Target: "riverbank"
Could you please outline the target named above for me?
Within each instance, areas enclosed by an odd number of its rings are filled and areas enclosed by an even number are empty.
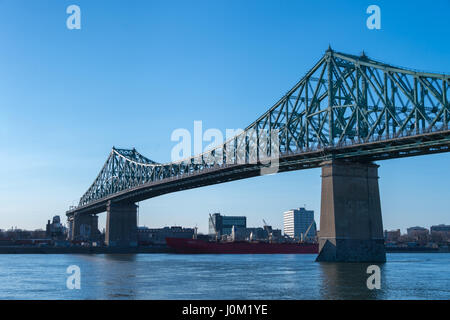
[[[386,253],[448,253],[450,252],[449,248],[445,248],[443,247],[439,248],[421,247],[386,247]]]
[[[122,248],[118,247],[84,247],[80,246],[64,247],[54,247],[50,246],[46,247],[32,246],[0,246],[0,254],[137,254],[141,253],[145,254],[160,253],[175,253],[172,249],[164,245],[155,245],[151,246],[146,246]],[[411,247],[386,247],[386,253],[449,253],[450,251],[448,248]]]
[[[0,254],[127,254],[150,253],[168,253],[173,251],[166,246],[148,246],[123,248],[117,247],[83,247],[79,246],[67,247],[48,247],[26,246],[0,246]]]

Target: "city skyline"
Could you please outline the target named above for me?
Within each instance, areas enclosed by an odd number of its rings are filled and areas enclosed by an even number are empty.
[[[11,227],[38,228],[50,217],[57,214],[65,220],[65,210],[77,201],[96,176],[112,146],[135,147],[146,156],[158,162],[168,161],[175,142],[170,141],[171,133],[179,127],[193,131],[193,121],[202,120],[205,128],[244,128],[283,95],[286,89],[299,80],[330,44],[337,50],[357,54],[364,50],[370,57],[392,62],[397,65],[444,72],[450,70],[449,45],[439,40],[446,36],[444,23],[434,17],[447,11],[442,1],[432,9],[421,9],[422,20],[413,20],[419,2],[403,5],[379,2],[384,14],[382,31],[370,31],[364,25],[366,3],[349,5],[342,18],[346,22],[338,27],[326,19],[337,6],[332,3],[322,17],[314,17],[334,28],[324,28],[312,37],[302,30],[310,23],[307,13],[289,33],[286,27],[269,29],[264,21],[269,18],[281,24],[293,17],[282,4],[265,4],[255,12],[255,3],[232,3],[231,7],[223,8],[217,3],[196,9],[184,4],[179,8],[191,18],[168,12],[164,4],[155,3],[126,8],[110,5],[106,17],[103,4],[78,1],[85,18],[81,31],[66,30],[64,8],[70,3],[62,1],[61,5],[48,8],[37,4],[26,4],[30,11],[20,12],[26,2],[0,3],[2,21],[14,29],[0,32],[0,37],[11,50],[0,53],[0,66],[8,76],[0,81],[4,117],[0,118],[1,156],[1,172],[4,179],[0,185],[0,229]],[[318,224],[320,212],[320,169],[311,169],[255,178],[175,193],[140,202],[139,224],[154,227],[169,225],[198,226],[203,233],[207,231],[207,214],[216,211],[226,215],[247,215],[249,225],[260,225],[264,219],[275,228],[282,227],[282,212],[305,205],[313,210]],[[447,224],[449,190],[445,183],[450,179],[449,153],[379,162],[380,190],[384,229]],[[300,44],[283,44],[295,36],[308,38],[308,50]],[[315,4],[289,4],[304,12],[315,10]],[[7,10],[23,14],[25,21],[19,23],[6,14]],[[359,42],[337,36],[341,32],[351,33]],[[266,44],[265,37],[283,49],[274,50]],[[414,48],[408,36],[412,28],[416,36]],[[31,32],[34,25],[42,38],[37,41]],[[163,29],[173,42],[159,35],[157,31]],[[104,227],[105,213],[99,217],[100,228]],[[384,30],[395,24],[396,28],[385,35]],[[167,103],[175,112],[165,113]],[[431,38],[426,30],[434,30]],[[248,18],[241,12],[252,13]],[[245,26],[245,34],[238,32]]]
[[[430,231],[433,227],[450,226],[445,223],[437,223],[439,224],[420,225],[411,225],[404,228],[405,229],[395,227],[389,228],[384,228],[384,232],[390,232],[400,230],[401,234],[407,234],[408,229],[420,228],[424,228]],[[157,226],[150,226],[143,224],[138,224],[137,227],[140,228],[173,228],[171,227],[196,228],[192,226],[172,225],[169,224]],[[10,226],[12,227],[4,228],[0,227],[0,231],[5,231],[20,230],[27,231],[37,231],[44,230],[44,228],[40,227],[33,229],[26,229],[19,226]],[[249,225],[250,228],[259,227],[264,226],[264,223],[259,224],[257,223],[254,225]],[[99,225],[99,231],[104,233],[105,229],[105,225]],[[296,208],[293,208],[287,211],[305,209],[304,207],[300,207]],[[280,230],[285,234],[285,228],[282,222]],[[210,230],[208,230],[203,232],[199,231],[199,233],[204,234],[211,234]],[[64,220],[60,223],[66,228],[68,227]],[[53,216],[52,219],[53,219],[58,216]],[[233,216],[231,215],[222,215],[225,216]],[[51,219],[47,219],[48,223]],[[59,218],[64,219],[63,216]],[[286,211],[282,214],[285,215]],[[211,220],[208,218],[208,222]],[[318,223],[315,219],[316,224]],[[269,224],[272,228],[273,226]],[[213,212],[216,213],[221,213],[217,212]],[[319,229],[316,230],[319,231]]]

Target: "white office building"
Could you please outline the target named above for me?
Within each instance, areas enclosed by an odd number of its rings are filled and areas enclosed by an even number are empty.
[[[314,210],[307,210],[304,208],[297,208],[299,209],[294,209],[284,212],[284,234],[292,238],[301,240],[303,234],[303,238],[308,228],[312,225],[306,237],[304,240],[308,239],[313,240],[316,236],[316,225],[314,221]]]

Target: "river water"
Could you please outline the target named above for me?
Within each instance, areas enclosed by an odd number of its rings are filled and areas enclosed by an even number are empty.
[[[367,286],[367,268],[370,264],[348,263],[320,263],[314,262],[316,255],[187,255],[165,254],[103,255],[71,255],[67,254],[53,255],[0,255],[0,299],[301,299],[450,299],[450,253],[392,253],[387,255],[387,262],[380,265],[380,280],[381,288],[370,290]],[[73,265],[79,267],[79,277],[80,289],[68,289],[66,280],[70,277],[69,284],[76,284],[73,278],[77,275],[67,273],[67,268]]]

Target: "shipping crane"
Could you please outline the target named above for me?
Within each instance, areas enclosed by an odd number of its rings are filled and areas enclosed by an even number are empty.
[[[307,229],[304,235],[302,232],[301,237],[301,242],[304,242],[307,238],[307,236],[313,224],[315,224],[315,223],[314,219]]]

